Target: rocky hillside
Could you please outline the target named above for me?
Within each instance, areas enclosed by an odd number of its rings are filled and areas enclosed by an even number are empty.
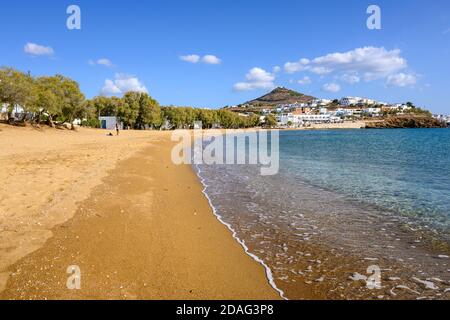
[[[306,103],[309,102],[315,99],[315,98],[311,96],[305,95],[296,91],[281,87],[278,87],[269,93],[263,96],[245,103],[247,105],[251,105],[257,107],[273,107],[279,104]]]
[[[446,124],[428,116],[408,115],[404,115],[400,116],[392,116],[385,119],[381,121],[374,122],[370,122],[366,123],[366,128],[427,128],[439,128],[446,127]]]

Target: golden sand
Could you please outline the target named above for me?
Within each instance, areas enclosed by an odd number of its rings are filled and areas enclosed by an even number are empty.
[[[175,166],[170,159],[170,152],[174,143],[170,141],[170,133],[142,131],[123,131],[119,137],[108,137],[106,131],[81,129],[77,132],[49,129],[42,131],[29,128],[15,128],[0,125],[0,180],[0,295],[0,299],[279,299],[279,294],[268,284],[263,267],[250,258],[233,238],[227,228],[215,218],[194,172],[189,165]],[[81,290],[69,290],[66,285],[68,266],[79,266],[81,273]]]

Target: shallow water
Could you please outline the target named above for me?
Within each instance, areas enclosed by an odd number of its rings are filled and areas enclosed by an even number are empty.
[[[307,291],[310,297],[327,298],[433,298],[448,299],[450,283],[449,247],[450,237],[450,129],[407,129],[401,130],[291,131],[280,133],[280,172],[274,176],[261,176],[256,165],[200,165],[196,168],[206,187],[205,191],[217,212],[236,232],[236,236],[248,246],[251,252],[267,264],[274,274],[276,285],[284,291],[289,298],[301,298]],[[366,288],[358,275],[367,276],[366,269],[372,265],[379,266],[382,271],[383,287],[372,291]]]

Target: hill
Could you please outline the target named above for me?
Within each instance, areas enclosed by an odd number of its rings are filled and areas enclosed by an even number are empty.
[[[315,97],[310,96],[282,87],[278,87],[269,93],[256,99],[246,102],[245,105],[250,105],[256,107],[273,107],[280,104],[307,103],[315,99]]]

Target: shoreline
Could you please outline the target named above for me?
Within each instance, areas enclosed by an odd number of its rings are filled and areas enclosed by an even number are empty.
[[[0,290],[0,300],[13,299],[220,299],[379,299],[379,292],[363,292],[362,282],[350,279],[366,274],[366,266],[376,260],[384,270],[390,270],[383,278],[383,283],[391,283],[394,293],[384,292],[383,299],[414,299],[414,294],[397,289],[406,285],[420,292],[420,283],[397,282],[391,279],[410,279],[409,273],[419,277],[415,271],[382,256],[350,254],[324,241],[299,243],[296,238],[301,233],[291,233],[291,229],[278,226],[273,251],[265,244],[254,242],[239,226],[254,222],[244,207],[228,206],[241,215],[241,221],[236,222],[214,197],[214,192],[209,194],[208,175],[202,175],[200,166],[188,165],[175,166],[169,157],[174,143],[170,138],[171,131],[125,131],[118,137],[106,137],[107,131],[82,129],[78,133],[50,129],[44,132],[22,128],[10,129],[1,127],[0,138],[16,136],[20,138],[12,144],[6,139],[0,139],[0,163],[5,168],[3,172],[4,188],[0,190],[0,277],[5,282],[9,278],[5,291]],[[79,266],[82,273],[82,290],[71,291],[66,288],[67,266]],[[283,255],[298,257],[289,263],[292,270],[281,271],[277,262],[269,254],[277,251]],[[408,234],[402,244],[413,243],[419,236],[421,240],[420,248],[426,255],[428,246],[423,235]],[[67,179],[75,181],[70,189],[64,184]],[[40,192],[52,195],[49,204]],[[259,234],[265,231],[257,226],[253,232]],[[49,172],[55,175],[51,180],[45,180]],[[75,176],[73,171],[80,171],[81,176]],[[7,194],[5,187],[14,191]],[[449,254],[444,249],[439,254]],[[333,236],[327,232],[323,237]],[[295,236],[284,237],[282,233]],[[437,275],[430,274],[426,280]],[[68,189],[60,192],[61,186]],[[79,190],[87,187],[84,193]],[[15,217],[13,213],[22,213]]]
[[[170,160],[171,141],[169,133],[145,132],[152,145],[137,148],[137,154],[120,161],[90,193],[87,199],[79,202],[73,217],[51,228],[52,233],[41,247],[23,256],[5,271],[11,273],[5,290],[0,293],[0,299],[280,299],[279,294],[269,285],[262,266],[254,261],[230,235],[229,231],[218,221],[202,191],[202,186],[192,167],[188,165],[175,167]],[[81,272],[81,290],[68,290],[66,286],[67,266],[79,265]],[[92,131],[93,134],[107,134],[103,131]]]
[[[440,255],[448,255],[448,249],[434,247],[426,240],[425,229],[415,233],[413,226],[396,217],[389,218],[389,214],[379,216],[376,207],[347,203],[356,214],[338,218],[335,226],[329,216],[324,215],[320,221],[321,211],[334,212],[324,204],[312,211],[301,211],[301,224],[297,230],[295,226],[296,221],[284,225],[280,207],[272,211],[266,202],[259,198],[245,193],[246,179],[233,179],[232,175],[250,177],[257,174],[257,170],[231,170],[231,177],[227,176],[227,170],[220,168],[209,169],[201,166],[205,174],[200,174],[212,205],[219,213],[219,218],[224,218],[224,224],[233,226],[231,229],[237,239],[245,243],[245,248],[257,257],[257,261],[263,260],[271,270],[270,278],[275,278],[276,286],[292,299],[416,299],[414,292],[401,289],[407,286],[420,292],[424,292],[418,279],[445,279],[437,281],[450,284],[445,276],[445,270],[441,270],[445,264],[445,259],[436,259]],[[383,235],[373,238],[374,246],[368,245],[372,254],[355,249],[350,239],[356,239],[358,234],[370,235],[364,229],[369,223],[383,230]],[[383,273],[383,288],[392,285],[388,290],[367,290],[361,281],[367,272],[367,268],[374,264],[379,265]],[[276,217],[270,222],[276,226],[268,231],[264,226],[268,219],[265,214],[261,225],[256,224],[261,216],[250,213],[259,211],[248,211],[248,205],[255,203],[267,212],[272,212]],[[415,270],[409,261],[416,261],[433,268]],[[332,190],[319,188],[322,197],[332,199]],[[342,231],[335,233],[321,230],[325,226]],[[288,263],[284,266],[277,256],[284,256]],[[436,292],[436,298],[447,295],[447,291]],[[342,227],[342,221],[348,221],[343,226],[353,223],[355,228]],[[354,231],[347,236],[339,237],[347,231]],[[267,231],[267,239],[262,235]],[[386,248],[379,252],[378,247]],[[263,181],[259,181],[259,185],[264,185]],[[335,236],[343,242],[337,242]],[[226,181],[231,182],[228,188]],[[438,268],[437,263],[443,264]],[[281,198],[279,193],[275,197]],[[338,207],[344,204],[339,202]],[[425,294],[431,295],[432,291]],[[338,243],[342,245],[332,245]]]
[[[201,175],[201,171],[197,164],[196,167],[196,174],[199,180],[203,187],[202,192],[207,199],[212,212],[219,222],[228,228],[234,240],[239,243],[242,247],[245,253],[250,257],[256,262],[264,267],[266,276],[268,281],[270,285],[280,296],[284,300],[289,300],[286,295],[284,291],[279,288],[276,283],[273,274],[273,272],[267,264],[259,257],[255,254],[251,252],[249,248],[245,243],[245,241],[239,238],[236,231],[230,223],[225,222],[222,216],[218,212],[217,208],[215,208],[210,197],[206,191],[208,186],[205,181],[205,179]]]

